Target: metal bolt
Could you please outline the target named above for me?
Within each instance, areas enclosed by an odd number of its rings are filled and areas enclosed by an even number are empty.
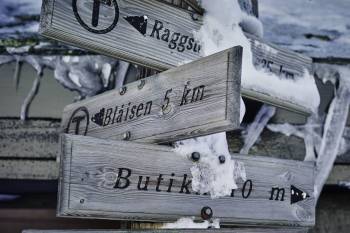
[[[146,81],[143,79],[142,80],[141,78],[140,83],[138,86],[139,91],[140,90],[143,89],[144,85],[145,86]]]
[[[81,199],[80,202],[82,205],[84,203],[84,199]]]
[[[225,156],[223,155],[221,155],[218,157],[219,159],[220,164],[224,164],[226,160]]]
[[[191,155],[191,157],[192,161],[197,162],[200,160],[200,153],[196,152],[193,152]]]
[[[213,216],[213,212],[211,208],[209,207],[203,207],[201,211],[201,216],[203,220],[208,220],[212,218]]]
[[[125,87],[124,85],[121,89],[120,87],[120,95],[124,95],[126,93],[127,89],[126,85]]]
[[[123,140],[129,140],[131,137],[131,133],[128,131],[124,133],[123,136]]]

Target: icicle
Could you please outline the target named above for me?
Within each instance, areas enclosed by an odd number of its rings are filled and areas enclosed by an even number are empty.
[[[263,105],[260,110],[255,119],[253,123],[248,126],[247,132],[245,136],[244,137],[244,145],[240,152],[242,154],[248,154],[251,148],[259,138],[265,127],[271,118],[275,115],[276,109],[275,107],[266,105]]]
[[[116,77],[115,83],[115,87],[118,88],[122,87],[123,86],[127,76],[130,65],[130,63],[126,62],[120,61],[117,69],[115,73],[115,79]]]
[[[304,125],[298,126],[300,125],[291,125],[286,123],[284,124],[270,124],[266,127],[271,131],[281,133],[289,137],[292,135],[304,139],[305,146],[306,152],[305,161],[315,161],[317,156],[316,157],[315,150],[318,154],[321,143],[321,119],[317,115],[312,115],[308,120],[308,122]]]
[[[24,121],[27,119],[29,111],[30,106],[32,102],[37,94],[39,90],[40,84],[42,77],[42,72],[40,75],[39,73],[33,84],[32,88],[24,101],[21,108],[20,118],[23,122]]]
[[[15,88],[16,92],[17,92],[19,84],[19,82],[21,74],[23,63],[22,59],[20,57],[16,56],[16,66],[14,74],[14,80]]]
[[[344,77],[342,76],[350,74],[350,72],[346,72],[342,73],[344,68],[340,68],[340,85],[335,97],[331,105],[327,116],[326,121],[324,128],[324,132],[320,149],[319,153],[319,157],[317,163],[317,170],[315,184],[315,197],[319,199],[319,197],[324,185],[325,184],[332,169],[337,156],[339,147],[341,142],[348,115],[350,102],[350,82],[346,79],[349,77]]]

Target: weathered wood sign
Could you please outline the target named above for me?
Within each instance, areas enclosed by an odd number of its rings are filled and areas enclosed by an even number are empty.
[[[193,36],[192,30],[198,30],[200,26],[197,21],[192,20],[192,16],[189,12],[155,0],[108,0],[104,1],[96,0],[44,0],[41,21],[41,33],[45,36],[98,52],[104,54],[147,66],[159,70],[165,70],[177,66],[185,61],[197,60],[200,56],[200,45]]]
[[[187,230],[181,229],[176,229],[174,230],[139,230],[135,231],[129,230],[130,231],[120,230],[25,230],[21,233],[81,233],[85,232],[92,233],[133,233],[131,232],[140,233],[203,233],[204,229],[191,229]],[[247,228],[236,228],[234,229],[205,229],[206,233],[274,233],[278,232],[289,233],[305,233],[309,231],[304,228]]]
[[[163,222],[174,221],[181,217],[194,216],[199,219],[208,209],[213,218],[219,218],[222,224],[258,224],[304,226],[313,226],[315,216],[315,200],[313,196],[313,164],[301,162],[280,160],[262,157],[234,156],[235,160],[244,163],[247,179],[238,181],[238,189],[233,191],[230,197],[214,199],[207,195],[199,195],[192,190],[191,183],[192,176],[190,170],[196,164],[185,156],[178,155],[169,147],[119,141],[105,140],[73,135],[63,135],[61,139],[62,147],[62,157],[59,194],[58,216],[75,217],[141,220]]]
[[[158,142],[156,143],[175,141],[191,137],[232,130],[239,127],[240,109],[240,84],[242,53],[242,47],[236,47],[162,73],[130,84],[117,91],[111,91],[83,101],[68,106],[64,109],[62,125],[66,133],[86,135],[101,138],[109,138],[121,140],[135,140],[145,142]]]
[[[199,59],[201,55],[201,45],[194,38],[193,31],[198,31],[202,25],[202,17],[189,11],[184,10],[156,0],[109,0],[105,1],[93,0],[80,1],[76,0],[43,0],[40,30],[41,34],[47,37],[68,43],[103,54],[146,66],[162,71],[178,66],[184,62]],[[274,73],[283,78],[299,77],[306,70],[311,70],[311,59],[293,52],[277,49],[276,53],[270,53],[269,45],[263,46],[265,42],[259,41],[255,42],[256,38],[251,37],[253,48],[254,62],[258,67],[265,66],[265,71]],[[256,99],[303,113],[311,113],[310,106],[292,102],[288,99],[282,99],[265,92],[243,86],[242,95],[248,98]],[[257,3],[253,0],[239,0],[241,8],[251,14],[257,15]]]

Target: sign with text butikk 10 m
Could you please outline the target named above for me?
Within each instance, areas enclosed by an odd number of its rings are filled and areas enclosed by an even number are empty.
[[[159,143],[176,141],[183,139],[236,129],[239,127],[240,115],[240,86],[242,54],[242,47],[234,47],[234,48],[209,56],[125,86],[119,90],[114,90],[70,105],[65,108],[62,119],[62,127],[66,133],[85,135],[100,138],[106,138],[122,140],[135,140],[143,142],[152,142]]]
[[[199,30],[202,25],[202,17],[193,13],[156,0],[44,0],[43,2],[40,30],[41,34],[47,37],[68,43],[103,54],[146,66],[162,71],[178,66],[185,62],[201,58],[201,46],[194,36],[194,32]],[[283,79],[296,80],[303,78],[305,71],[312,72],[312,60],[302,55],[265,43],[259,39],[247,34],[252,44],[253,62],[258,69],[262,68],[264,72],[273,73]],[[304,113],[309,113],[314,109],[304,103],[297,103],[289,98],[278,96],[268,92],[262,87],[252,88],[242,84],[242,95],[248,98],[255,99],[292,110]],[[255,10],[250,10],[251,6],[257,5],[255,1],[239,1],[241,7],[249,13]],[[279,91],[277,85],[275,91]]]
[[[61,135],[61,159],[58,216],[115,219],[122,219],[146,221],[167,222],[175,221],[180,218],[194,216],[197,220],[214,218],[218,218],[222,224],[234,224],[257,225],[265,224],[278,226],[282,225],[295,226],[313,226],[315,215],[315,200],[313,193],[314,167],[312,163],[282,160],[262,157],[244,156],[233,156],[234,161],[244,167],[246,171],[246,180],[237,179],[238,189],[232,191],[230,196],[214,199],[207,195],[200,195],[192,190],[192,175],[190,169],[195,166],[201,170],[200,161],[195,162],[191,160],[191,153],[187,156],[176,154],[171,147],[112,140],[105,140],[75,135]]]

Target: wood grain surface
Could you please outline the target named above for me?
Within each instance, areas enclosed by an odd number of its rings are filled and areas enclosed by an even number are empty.
[[[247,175],[247,181],[238,180],[238,189],[234,191],[232,196],[218,199],[212,199],[207,195],[198,195],[192,191],[190,183],[191,175],[190,168],[196,165],[189,159],[176,154],[168,147],[119,141],[103,140],[81,136],[63,135],[61,139],[62,145],[62,159],[60,179],[58,216],[85,218],[120,219],[126,220],[163,222],[176,221],[179,217],[194,216],[199,220],[202,208],[207,206],[212,209],[214,218],[219,218],[222,224],[242,224],[257,225],[261,224],[297,226],[314,226],[315,204],[313,193],[314,165],[310,163],[248,156],[234,156],[233,159],[244,164]],[[301,190],[307,198],[295,201],[296,195],[302,195],[296,190]],[[146,176],[150,178],[145,191]],[[160,174],[163,180],[159,181]]]
[[[242,51],[241,46],[230,49],[179,67],[175,68],[140,81],[132,83],[119,90],[108,92],[68,106],[64,110],[62,121],[62,126],[66,133],[85,135],[101,138],[132,140],[143,142],[152,142],[159,143],[175,141],[192,137],[233,130],[239,127],[240,109],[240,86]]]
[[[44,0],[41,21],[40,33],[44,36],[103,54],[146,66],[161,71],[180,65],[184,62],[198,59],[202,56],[200,50],[200,44],[193,39],[193,33],[202,27],[202,17],[191,12],[165,3],[154,0],[143,1],[139,0],[118,0],[119,12],[119,21],[113,30],[105,34],[98,34],[90,32],[79,23],[73,11],[71,0]],[[252,62],[259,68],[263,68],[265,72],[271,72],[284,79],[299,78],[306,70],[310,70],[311,59],[297,53],[277,48],[247,34],[251,41],[254,57]],[[292,102],[288,99],[281,99],[263,91],[242,86],[242,93],[245,97],[255,99],[292,110],[308,114],[312,111],[310,106]],[[100,13],[104,12],[99,22],[100,26],[94,28],[90,25],[91,29],[107,29],[115,18],[111,7],[103,6]],[[92,12],[92,0],[90,0],[77,7],[83,22],[87,25],[91,22]],[[139,23],[143,19],[138,17],[138,27],[134,27],[124,17],[147,16],[147,27]],[[254,4],[248,4],[241,0],[247,11],[254,12]],[[271,49],[276,52],[271,54]]]

